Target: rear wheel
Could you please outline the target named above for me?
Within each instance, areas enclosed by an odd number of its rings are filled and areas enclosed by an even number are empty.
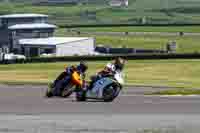
[[[107,89],[104,89],[103,94],[103,98],[105,102],[112,102],[118,95],[121,89],[121,88],[118,84],[114,83],[109,85],[105,88]]]
[[[70,96],[74,91],[74,88],[72,83],[69,83],[63,90],[61,96],[65,98]]]

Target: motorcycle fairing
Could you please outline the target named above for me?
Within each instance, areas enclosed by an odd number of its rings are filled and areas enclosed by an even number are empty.
[[[87,96],[88,98],[92,98],[101,99],[103,96],[103,91],[107,85],[108,85],[114,82],[113,81],[113,80],[109,78],[105,77],[107,78],[103,78],[99,80],[94,83],[94,86],[91,90],[87,91]]]

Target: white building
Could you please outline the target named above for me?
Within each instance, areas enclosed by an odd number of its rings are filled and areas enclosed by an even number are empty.
[[[48,24],[48,17],[47,15],[39,14],[9,14],[7,15],[0,15],[0,49],[2,49],[2,52],[5,53],[23,54],[21,50],[21,48],[18,44],[18,40],[23,38],[40,38],[49,37],[53,36],[54,31],[56,28],[56,26],[51,24]]]
[[[94,45],[95,41],[94,38],[78,37],[50,37],[48,38],[41,38],[35,39],[37,38],[29,39],[21,39],[19,40],[19,44],[24,48],[24,52],[26,56],[39,56],[42,54],[53,54],[56,56],[64,56],[83,55],[90,55],[94,54]]]
[[[11,53],[24,55],[30,57],[36,56],[40,56],[42,54],[53,54],[57,56],[81,55],[85,55],[94,54],[94,42],[95,42],[93,38],[67,37],[53,37],[54,32],[57,27],[56,25],[50,24],[48,22],[48,17],[47,15],[39,14],[7,14],[9,15],[4,15],[0,16],[0,53]]]

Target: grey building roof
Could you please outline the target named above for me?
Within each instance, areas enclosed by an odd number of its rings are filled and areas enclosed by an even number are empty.
[[[87,37],[50,37],[48,38],[41,38],[25,39],[21,39],[19,40],[19,44],[24,45],[55,45],[53,46],[66,43],[79,41],[84,40],[90,39]]]
[[[10,14],[6,15],[2,15],[1,14],[0,19],[3,18],[27,18],[40,17],[48,17],[48,15],[40,14]]]
[[[10,26],[7,28],[10,30],[25,29],[45,29],[52,28],[56,28],[56,25],[49,24],[43,23],[35,23],[31,24],[18,24]]]

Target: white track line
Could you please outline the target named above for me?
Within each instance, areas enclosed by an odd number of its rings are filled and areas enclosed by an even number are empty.
[[[130,97],[133,96],[137,96],[150,97],[200,97],[200,95],[150,95],[136,94],[121,94],[123,95],[118,95],[123,97],[130,96]]]

